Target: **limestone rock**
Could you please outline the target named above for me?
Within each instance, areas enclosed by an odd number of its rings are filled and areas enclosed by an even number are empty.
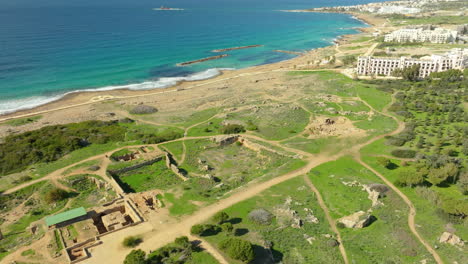
[[[460,246],[464,246],[464,241],[459,237],[452,233],[446,232],[445,232],[440,236],[439,241],[441,243],[447,243],[453,245]]]
[[[350,228],[363,228],[369,226],[375,219],[375,217],[363,211],[359,211],[351,215],[338,219],[338,222],[342,223],[345,227]]]

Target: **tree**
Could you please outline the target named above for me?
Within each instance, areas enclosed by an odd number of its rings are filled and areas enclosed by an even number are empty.
[[[398,173],[397,180],[395,183],[396,185],[413,187],[420,184],[424,182],[424,176],[419,173],[418,173],[416,169],[412,167],[405,167],[399,170],[401,171]]]
[[[183,237],[179,237],[175,239],[174,243],[178,246],[185,249],[190,248],[191,248],[191,244],[189,238],[186,236],[181,236]]]
[[[393,71],[392,75],[397,77],[401,77],[405,80],[412,81],[416,81],[419,77],[420,64],[415,64],[409,67],[406,67],[402,69],[397,69]]]
[[[50,204],[53,203],[61,201],[67,198],[68,198],[68,194],[65,190],[57,188],[54,188],[45,194],[45,201]]]
[[[137,250],[132,250],[126,257],[124,261],[124,264],[145,264],[146,262],[146,254],[143,250],[139,249]]]
[[[443,168],[439,168],[430,170],[428,176],[428,180],[431,184],[435,185],[439,185],[447,180],[448,176],[448,175],[444,170]]]
[[[468,195],[468,172],[465,171],[465,172],[461,174],[457,182],[457,186],[462,194],[464,195]]]
[[[200,225],[201,224],[192,226],[191,230],[191,234],[195,235],[204,236],[209,236],[214,235],[220,232],[221,231],[221,227],[217,225],[208,224]]]
[[[200,224],[198,224],[191,227],[191,234],[196,235],[200,235],[202,234],[204,230],[204,226]]]
[[[392,162],[388,159],[383,157],[378,157],[377,160],[378,163],[382,166],[386,168],[388,168]]]
[[[223,211],[216,213],[212,218],[213,222],[217,224],[221,224],[227,221],[228,219],[229,221],[229,215]]]
[[[239,260],[244,262],[247,263],[255,259],[255,253],[252,245],[250,242],[237,238],[229,238],[220,242],[219,247],[230,257],[236,260]]]
[[[233,134],[242,133],[246,131],[244,127],[242,125],[236,124],[227,124],[220,128],[220,132],[223,134]]]

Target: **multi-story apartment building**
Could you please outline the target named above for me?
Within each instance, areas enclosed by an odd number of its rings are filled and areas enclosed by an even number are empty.
[[[441,28],[437,28],[433,30],[420,28],[411,29],[407,28],[408,29],[400,29],[393,32],[389,34],[385,35],[384,42],[419,42],[442,43],[446,43],[455,42],[457,38],[458,32],[454,30],[449,30]]]
[[[453,49],[445,54],[443,55],[435,55],[424,57],[419,59],[407,57],[393,58],[383,58],[367,56],[362,56],[358,58],[357,73],[359,75],[373,75],[390,76],[395,70],[410,67],[415,64],[420,65],[419,77],[424,78],[428,76],[433,72],[438,72],[445,71],[449,69],[460,69],[462,70],[468,67],[468,48],[463,49]]]

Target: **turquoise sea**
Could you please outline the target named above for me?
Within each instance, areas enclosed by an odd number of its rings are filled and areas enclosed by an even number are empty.
[[[84,90],[100,90],[121,88],[136,89],[149,89],[166,87],[181,79],[195,80],[212,77],[218,73],[220,68],[241,68],[289,59],[294,55],[278,53],[272,50],[304,51],[329,45],[338,36],[357,32],[357,28],[366,25],[345,14],[290,13],[278,11],[284,9],[296,9],[336,5],[348,5],[370,2],[363,0],[206,0],[129,1],[120,0],[110,1],[63,1],[45,0],[41,1],[23,0],[12,1],[5,4],[0,0],[0,77],[0,114],[33,107],[59,98],[69,92]],[[264,47],[226,52],[229,57],[197,64],[187,67],[177,67],[176,63],[217,55],[210,50],[216,49],[258,44]],[[163,5],[185,9],[181,11],[157,11],[152,9]]]

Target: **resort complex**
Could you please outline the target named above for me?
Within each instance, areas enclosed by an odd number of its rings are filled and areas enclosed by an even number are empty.
[[[438,0],[408,0],[288,11],[308,14],[282,13],[272,9],[245,19],[266,22],[256,17],[262,13],[272,28],[261,39],[254,25],[234,24],[246,17],[244,1],[234,1],[235,11],[204,6],[180,12],[144,12],[137,8],[112,8],[105,14],[91,7],[60,11],[39,8],[41,17],[51,12],[56,27],[41,25],[36,43],[26,29],[1,41],[0,47],[13,45],[14,55],[0,60],[0,85],[7,79],[21,87],[30,82],[52,86],[42,94],[54,96],[62,77],[67,86],[80,88],[78,80],[85,79],[87,87],[99,86],[92,79],[106,74],[117,85],[70,93],[61,98],[36,107],[0,114],[0,263],[11,264],[373,264],[468,264],[468,93],[468,22],[466,1]],[[297,42],[321,44],[310,51],[294,45],[286,46],[286,36],[274,45],[269,35],[286,18],[294,22],[291,35]],[[72,49],[51,45],[38,49],[33,44],[47,43],[43,30],[50,31],[54,44],[62,31],[79,34],[80,41],[64,40]],[[349,28],[340,28],[334,37],[329,29],[323,37],[317,28],[341,18]],[[13,93],[21,104],[30,102],[21,89],[0,89],[0,95]],[[3,12],[0,6],[0,17],[26,12],[28,27],[36,18],[29,9]],[[298,22],[309,19],[315,23],[309,34],[298,29]],[[181,23],[180,31],[171,31],[169,25],[185,19],[194,24]],[[52,52],[50,65],[44,63],[36,54]],[[228,28],[221,19],[203,23],[202,18],[225,17],[229,15]],[[113,65],[107,50],[123,53]],[[216,30],[228,31],[232,40],[213,35]],[[85,66],[81,57],[87,55],[96,63]],[[166,55],[147,55],[157,49],[168,51]],[[257,66],[241,67],[241,62],[250,60]],[[38,67],[45,78],[30,75]],[[98,31],[82,25],[95,22]],[[136,31],[136,38],[124,38],[125,34]],[[156,10],[183,10],[164,6]],[[0,29],[13,29],[19,25],[11,24]],[[132,84],[119,86],[119,79]],[[260,3],[268,7],[278,1]],[[344,5],[354,1],[336,0]],[[0,104],[0,110],[13,108]],[[149,53],[134,47],[149,48]],[[82,10],[90,10],[85,19]],[[153,36],[163,36],[155,43]],[[235,64],[237,69],[223,67]]]
[[[395,70],[400,69],[408,68],[414,65],[419,65],[419,77],[422,78],[428,77],[432,72],[442,72],[451,69],[456,69],[463,70],[468,67],[468,48],[463,49],[459,48],[455,48],[443,55],[434,55],[418,58],[405,57],[395,58],[376,57],[368,56],[362,56],[358,58],[357,67],[356,71],[358,75],[391,76]]]
[[[430,25],[428,29],[420,28],[414,28],[400,29],[393,32],[389,34],[385,35],[384,42],[398,42],[402,43],[409,42],[419,42],[442,43],[452,43],[456,42],[458,33],[456,30],[449,30],[441,28],[437,28],[433,29]]]

